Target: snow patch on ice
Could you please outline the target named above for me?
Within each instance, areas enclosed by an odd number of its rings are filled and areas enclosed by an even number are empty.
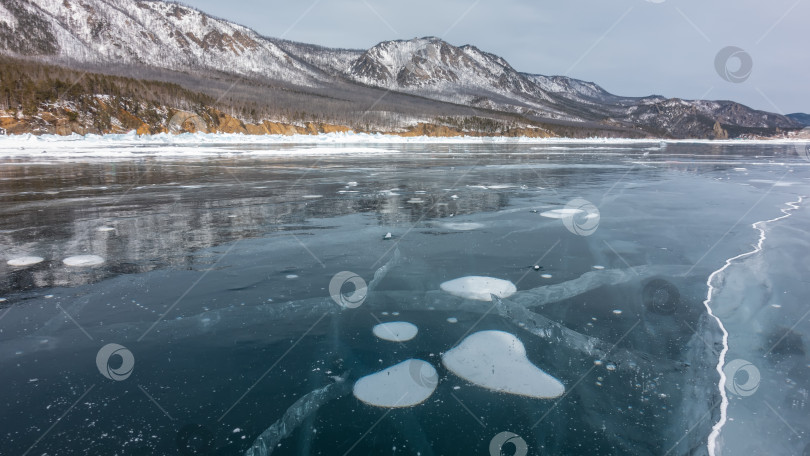
[[[81,255],[77,256],[72,256],[64,259],[63,262],[65,265],[73,267],[88,267],[97,266],[102,264],[106,261],[102,257],[95,255]]]
[[[797,184],[796,182],[782,181],[771,180],[763,179],[752,179],[748,182],[763,184],[767,184],[776,187],[789,187]]]
[[[491,302],[491,295],[495,295],[501,298],[507,298],[516,292],[516,286],[510,281],[490,277],[476,276],[468,276],[444,282],[439,286],[442,290],[452,295],[468,299]]]
[[[485,226],[484,224],[472,222],[459,222],[457,223],[447,222],[439,225],[444,228],[459,231],[469,231],[484,228]]]
[[[411,340],[418,334],[418,328],[416,325],[406,322],[388,322],[376,325],[373,329],[374,335],[381,339],[396,342],[403,342]]]
[[[558,380],[537,367],[527,358],[524,345],[518,338],[507,332],[491,330],[478,332],[467,337],[456,347],[445,353],[442,358],[444,366],[458,376],[474,384],[491,390],[536,398],[557,398],[565,392],[565,386]]]
[[[396,408],[410,407],[422,403],[432,395],[438,384],[438,375],[434,367],[428,362],[416,359],[410,359],[373,374],[363,377],[356,382],[353,389],[353,393],[356,398],[363,402],[377,407]]]
[[[21,256],[23,257],[12,258],[7,261],[7,265],[15,267],[22,267],[31,266],[40,263],[45,260],[41,257],[33,256]]]
[[[585,211],[578,209],[555,209],[553,210],[547,211],[540,214],[542,216],[548,218],[557,219],[561,219],[572,216]]]

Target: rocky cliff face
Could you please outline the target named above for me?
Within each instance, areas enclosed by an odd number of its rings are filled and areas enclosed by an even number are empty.
[[[178,110],[170,107],[105,96],[98,96],[84,102],[89,107],[88,112],[80,115],[74,103],[55,104],[31,113],[7,111],[0,109],[0,134],[54,134],[63,135],[80,134],[121,134],[133,132],[137,134],[182,133],[223,133],[255,135],[314,135],[355,131],[363,133],[380,133],[407,137],[422,136],[443,137],[466,136],[484,136],[488,133],[460,129],[452,126],[430,123],[419,123],[408,127],[389,130],[357,130],[348,126],[321,122],[276,122],[267,120],[256,122],[247,122],[222,111],[211,108],[195,111]],[[538,128],[515,128],[504,129],[498,135],[514,137],[547,137],[554,136],[551,132]]]
[[[0,47],[6,55],[22,57],[36,56],[65,65],[112,65],[166,70],[218,77],[225,73],[259,84],[281,85],[322,97],[342,93],[337,99],[356,100],[379,98],[366,93],[368,86],[474,108],[485,118],[491,110],[520,116],[528,122],[557,122],[571,128],[607,125],[630,130],[641,129],[651,135],[674,137],[716,137],[716,122],[732,136],[743,134],[772,134],[779,129],[798,129],[803,125],[785,116],[762,112],[731,102],[693,101],[657,97],[630,98],[613,95],[595,84],[561,76],[544,76],[519,72],[501,58],[472,46],[455,46],[434,37],[383,42],[367,50],[341,50],[266,38],[247,28],[205,14],[190,7],[159,1],[127,0],[0,0]]]

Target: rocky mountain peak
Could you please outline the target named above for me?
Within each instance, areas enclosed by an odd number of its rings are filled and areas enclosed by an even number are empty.
[[[461,78],[460,72],[475,64],[461,49],[435,37],[426,37],[409,40],[386,41],[376,45],[365,52],[354,61],[350,67],[353,75],[363,82],[372,85],[406,87],[416,87],[458,82]]]

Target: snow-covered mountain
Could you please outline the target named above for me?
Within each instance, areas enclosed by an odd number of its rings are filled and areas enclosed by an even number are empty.
[[[530,79],[515,70],[503,58],[483,52],[477,48],[469,45],[457,47],[433,37],[404,41],[389,41],[378,44],[354,59],[345,66],[344,73],[357,82],[374,86],[422,95],[427,95],[447,101],[496,109],[524,106],[561,117],[567,116],[553,107],[547,94]]]
[[[732,102],[692,101],[659,97],[630,98],[612,95],[596,84],[561,76],[544,76],[519,72],[501,58],[470,45],[455,46],[435,37],[382,42],[368,50],[342,50],[267,38],[248,28],[210,16],[184,5],[153,0],[0,0],[0,48],[4,54],[72,65],[136,66],[214,78],[228,73],[261,84],[279,84],[339,100],[378,99],[377,95],[363,94],[367,87],[473,108],[484,117],[493,111],[518,115],[529,121],[570,125],[604,126],[632,129],[658,135],[707,137],[725,129],[735,132],[800,128],[799,123],[784,116],[757,111]]]
[[[567,77],[535,75],[519,72],[503,59],[469,45],[456,47],[437,38],[430,37],[405,41],[388,41],[379,44],[346,62],[330,67],[361,83],[411,93],[457,103],[560,120],[613,122],[639,125],[662,132],[678,129],[695,134],[717,122],[744,128],[765,129],[776,126],[780,128],[797,128],[797,122],[784,116],[754,110],[731,101],[692,101],[654,96],[638,98],[615,96],[596,84]]]
[[[810,114],[804,113],[791,113],[793,114],[788,114],[787,117],[795,121],[800,123],[805,126],[810,126]]]
[[[205,69],[220,72],[230,72],[245,76],[281,79],[303,85],[313,85],[321,74],[288,54],[273,42],[242,26],[212,17],[194,9],[176,4],[157,1],[108,0],[1,0],[0,5],[0,42],[7,51],[20,56],[47,56],[74,63],[91,64],[137,64],[173,70]]]

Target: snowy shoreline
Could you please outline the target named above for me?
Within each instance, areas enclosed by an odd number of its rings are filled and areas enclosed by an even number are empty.
[[[140,135],[131,132],[123,134],[54,135],[50,134],[38,135],[29,133],[17,135],[0,135],[0,147],[21,144],[73,143],[78,142],[91,144],[96,143],[125,142],[129,144],[187,144],[216,141],[245,144],[343,144],[366,143],[405,144],[476,144],[480,143],[531,144],[579,144],[642,144],[675,143],[733,144],[790,144],[810,142],[806,139],[731,139],[721,140],[699,139],[629,138],[592,137],[588,138],[550,137],[545,138],[521,136],[517,137],[494,136],[490,137],[474,136],[420,136],[406,137],[388,134],[348,133],[324,133],[316,135],[250,135],[235,133],[197,133]]]
[[[614,138],[576,138],[486,137],[402,137],[393,135],[354,133],[334,133],[315,135],[275,135],[211,134],[188,134],[171,135],[164,133],[153,135],[139,135],[132,132],[125,134],[89,135],[84,136],[75,134],[70,136],[25,134],[12,136],[0,136],[0,157],[7,158],[37,157],[49,152],[48,158],[86,157],[139,158],[146,156],[200,156],[228,154],[233,155],[271,155],[278,156],[293,155],[382,155],[401,152],[395,149],[374,146],[425,144],[469,145],[534,145],[538,146],[569,145],[639,146],[647,145],[664,148],[668,144],[702,144],[733,145],[748,144],[793,145],[805,143],[809,141],[792,139],[748,140],[682,140]]]

